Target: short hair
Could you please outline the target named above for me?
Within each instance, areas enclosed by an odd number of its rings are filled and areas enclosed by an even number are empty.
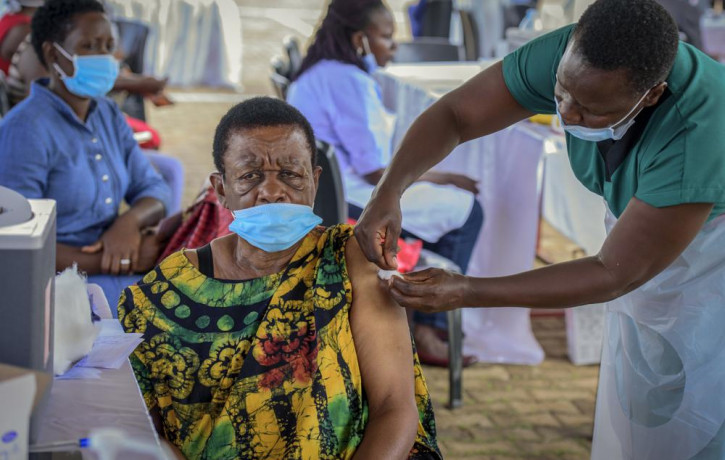
[[[33,48],[41,64],[47,68],[43,53],[42,46],[46,41],[62,43],[73,29],[76,16],[82,14],[92,12],[106,13],[103,4],[96,0],[48,0],[35,11],[31,23],[31,39]]]
[[[622,69],[628,72],[633,92],[641,93],[666,79],[674,63],[679,43],[679,35],[675,21],[663,7],[653,0],[597,0],[584,12],[575,28],[576,51],[594,68],[605,70],[617,70]]]
[[[370,24],[373,14],[378,11],[389,11],[382,0],[331,0],[327,12],[319,27],[297,74],[293,78],[297,78],[322,59],[334,60],[355,65],[362,70],[367,72],[361,56],[357,55],[357,50],[352,47],[351,40],[352,34],[365,29]]]
[[[216,129],[213,145],[213,157],[216,168],[220,173],[224,174],[224,156],[228,147],[231,135],[241,130],[275,126],[290,126],[300,129],[305,137],[307,146],[311,155],[311,163],[314,168],[317,164],[317,150],[313,130],[307,119],[294,107],[281,100],[269,97],[256,97],[245,100],[233,107],[224,115]]]

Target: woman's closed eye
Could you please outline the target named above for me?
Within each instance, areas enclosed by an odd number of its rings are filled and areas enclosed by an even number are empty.
[[[253,171],[242,174],[239,178],[240,180],[246,182],[258,181],[263,178],[263,173],[260,171]]]

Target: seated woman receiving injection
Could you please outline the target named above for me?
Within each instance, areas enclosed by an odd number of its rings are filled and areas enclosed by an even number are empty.
[[[274,98],[253,98],[233,107],[219,123],[212,148],[216,169],[210,178],[222,205],[235,214],[231,233],[197,250],[183,250],[168,257],[138,284],[125,290],[119,304],[119,317],[126,331],[144,333],[144,341],[132,355],[132,363],[147,404],[163,435],[188,458],[242,459],[273,458],[352,458],[359,459],[440,458],[429,396],[411,342],[404,310],[391,301],[377,278],[377,268],[364,258],[348,225],[320,228],[321,219],[311,212],[321,168],[316,166],[314,137],[309,123],[296,109]]]

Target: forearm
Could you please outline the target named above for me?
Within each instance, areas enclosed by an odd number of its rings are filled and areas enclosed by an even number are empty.
[[[89,275],[93,275],[101,273],[101,268],[102,252],[92,253],[86,253],[82,252],[80,247],[76,247],[58,243],[56,246],[56,271],[61,271],[71,266],[75,263],[78,265],[78,269]]]
[[[646,280],[630,279],[617,276],[607,268],[598,257],[589,257],[554,265],[514,275],[494,278],[469,278],[463,299],[465,306],[493,307],[498,306],[522,306],[534,308],[560,308],[605,302],[621,296],[642,284]]]
[[[135,74],[121,74],[117,78],[113,89],[119,91],[127,91],[131,93],[141,93],[148,92],[149,88],[147,78],[141,75]]]
[[[414,444],[417,431],[418,420],[416,406],[399,408],[392,407],[384,409],[377,413],[371,412],[364,434],[362,442],[357,449],[353,458],[354,460],[379,459],[406,459]]]
[[[120,219],[131,221],[140,229],[156,225],[164,216],[164,205],[158,200],[154,198],[146,197],[140,199],[129,209],[118,217],[117,220]]]

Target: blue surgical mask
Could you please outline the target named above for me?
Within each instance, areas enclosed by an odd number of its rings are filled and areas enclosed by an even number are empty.
[[[367,37],[368,36],[363,36],[363,46],[365,54],[362,57],[363,63],[368,73],[373,74],[379,67],[377,61],[374,54],[371,51]]]
[[[637,108],[650,91],[648,90],[629,112],[621,119],[608,127],[602,128],[590,128],[578,125],[568,125],[564,123],[559,110],[559,103],[555,98],[556,113],[559,119],[561,126],[564,131],[577,138],[587,141],[594,142],[598,142],[611,139],[615,141],[621,139],[635,122],[633,117],[624,122]]]
[[[68,59],[73,62],[74,72],[72,76],[68,76],[60,67],[57,63],[53,63],[55,70],[59,73],[64,84],[69,91],[77,96],[85,98],[96,98],[105,96],[113,87],[118,76],[119,72],[119,62],[111,55],[91,55],[85,56],[71,55],[55,42],[55,47]]]
[[[322,222],[321,218],[314,214],[313,209],[309,206],[287,203],[274,203],[251,207],[241,210],[234,211],[234,220],[229,226],[229,230],[235,233],[250,244],[266,252],[276,252],[286,250],[303,238],[314,228]]]

